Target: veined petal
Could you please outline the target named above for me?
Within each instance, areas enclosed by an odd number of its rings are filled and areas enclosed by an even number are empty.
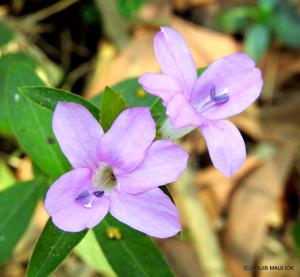
[[[195,64],[191,55],[190,50],[187,45],[183,37],[176,31],[170,28],[166,27],[161,27],[161,31],[156,34],[154,41],[154,48],[156,56],[161,68],[163,73],[170,75],[179,80],[182,84],[184,91],[183,91],[186,97],[189,98],[191,92],[194,84],[197,78],[197,73]]]
[[[155,141],[149,148],[143,161],[134,171],[117,176],[118,181],[124,190],[131,193],[138,193],[176,181],[186,166],[188,158],[188,154],[180,147],[169,141],[159,140],[161,141]]]
[[[148,108],[142,107],[138,107],[136,108],[131,108],[124,111],[117,117],[112,126],[104,135],[101,139],[99,144],[98,151],[100,160],[109,166],[114,169],[115,174],[122,172],[128,172],[137,167],[144,158],[147,149],[155,138],[156,129],[154,121]]]
[[[53,222],[59,229],[70,232],[78,232],[87,228],[91,228],[97,225],[104,217],[107,214],[109,206],[109,200],[105,197],[97,199],[93,204],[93,208],[86,208],[81,201],[76,200],[81,193],[91,188],[92,171],[85,168],[81,168],[70,171],[62,176],[52,184],[47,193],[45,201],[45,208],[51,217]]]
[[[224,120],[215,120],[211,121],[208,121],[200,126],[203,135],[206,141],[211,159],[215,167],[220,171],[226,176],[229,177],[233,175],[242,165],[246,157],[246,150],[244,141],[238,129],[230,121]]]
[[[173,77],[169,75],[165,74],[149,73],[144,73],[139,79],[139,84],[148,92],[152,94],[161,98],[164,102],[168,102],[172,96],[176,93],[180,93],[183,92],[183,88],[181,88],[181,85],[179,81]]]
[[[167,108],[166,113],[169,117],[171,122],[174,129],[179,129],[187,127],[194,127],[198,126],[203,122],[203,118],[202,117],[186,99],[182,94],[175,94],[170,100],[167,104]]]
[[[261,92],[263,82],[260,69],[256,68],[253,60],[247,54],[238,53],[221,58],[210,65],[198,79],[196,82],[192,92],[191,101],[206,118],[213,119],[222,119],[239,113],[245,109],[257,99]],[[201,108],[205,102],[210,101],[210,91],[214,85],[217,94],[227,93],[229,97],[228,101],[224,103],[215,103],[212,105],[208,105],[208,108],[201,111]]]
[[[110,196],[110,213],[120,221],[135,229],[154,237],[161,238],[171,237],[181,230],[181,229],[178,217],[178,213],[176,208],[167,195],[165,195],[160,189],[156,188],[140,194],[131,194],[121,191],[123,192],[114,191]]]
[[[97,147],[101,137],[103,134],[103,129],[89,111],[82,105],[75,103],[59,102],[54,111],[52,124],[54,133],[63,153],[68,159],[73,167],[74,168],[81,168],[85,167],[94,169],[97,168]]]

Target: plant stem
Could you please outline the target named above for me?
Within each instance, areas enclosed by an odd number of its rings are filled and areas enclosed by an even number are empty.
[[[215,232],[212,227],[206,211],[198,196],[197,191],[193,183],[193,172],[192,167],[188,167],[179,180],[175,184],[176,195],[180,195],[180,200],[184,210],[184,215],[186,216],[198,256],[205,277],[227,277],[228,275],[224,260],[222,256],[222,252]]]

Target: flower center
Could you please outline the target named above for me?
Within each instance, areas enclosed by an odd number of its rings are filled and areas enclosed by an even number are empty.
[[[87,190],[82,192],[77,196],[75,200],[82,203],[86,208],[91,208],[93,207],[93,203],[97,198],[101,198],[102,197],[106,194],[111,192],[116,187],[117,183],[115,176],[112,169],[103,163],[96,171],[92,179],[92,190],[90,191]]]

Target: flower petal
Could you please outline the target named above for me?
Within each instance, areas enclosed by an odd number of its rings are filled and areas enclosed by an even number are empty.
[[[140,162],[144,159],[146,151],[154,139],[156,131],[155,123],[148,108],[142,107],[138,107],[136,108],[131,108],[124,111],[117,117],[112,126],[105,135],[101,139],[98,147],[100,160],[113,168],[115,173],[122,172],[127,172],[132,170],[139,165]]]
[[[104,217],[107,213],[109,208],[109,202],[106,197],[100,198],[93,202],[93,208],[86,208],[82,202],[75,199],[82,193],[82,192],[88,190],[91,185],[92,171],[85,168],[80,169],[76,169],[65,174],[53,183],[47,193],[45,201],[45,208],[51,217],[54,224],[60,229],[70,232],[78,232],[87,228],[91,228],[97,225]]]
[[[212,121],[208,121],[204,124],[200,126],[202,132],[207,144],[209,153],[214,166],[226,176],[229,177],[235,173],[242,165],[246,157],[246,153],[245,144],[243,139],[238,129],[230,121],[224,120],[214,120]]]
[[[156,34],[154,41],[154,48],[156,56],[161,68],[163,73],[170,75],[177,79],[181,82],[184,89],[184,94],[188,99],[194,84],[197,78],[197,71],[192,57],[189,49],[183,37],[176,31],[170,28],[166,27],[161,27],[161,31]]]
[[[211,64],[197,80],[193,89],[191,100],[193,104],[207,118],[212,119],[222,119],[239,113],[245,109],[257,99],[260,94],[262,88],[263,82],[260,69],[256,68],[253,60],[246,54],[239,53],[224,57]],[[206,102],[210,100],[210,93],[212,86],[215,86],[217,94],[221,94],[225,91],[228,91],[229,100],[224,103],[215,103],[205,110],[201,111],[201,107]]]
[[[194,127],[198,126],[203,122],[203,118],[185,98],[182,94],[175,94],[168,103],[166,113],[169,117],[171,122],[174,129],[179,129],[187,127]]]
[[[138,193],[176,181],[185,168],[187,163],[188,155],[182,148],[169,141],[159,140],[161,141],[155,141],[149,148],[143,161],[134,171],[116,176],[118,180],[124,190],[131,193]]]
[[[53,116],[53,120],[52,124],[54,133],[63,153],[68,159],[74,168],[80,168],[85,167],[94,169],[97,168],[97,147],[103,132],[102,128],[97,121],[85,107],[79,104],[73,103],[59,102],[56,107]]]
[[[165,195],[160,189],[156,188],[140,194],[131,194],[124,192],[120,192],[114,191],[110,197],[110,213],[120,221],[135,229],[154,237],[163,238],[174,236],[181,229],[178,217],[178,211],[167,195]]]
[[[165,74],[149,73],[144,73],[139,79],[139,84],[148,92],[152,94],[161,98],[164,102],[168,102],[172,96],[176,93],[180,93],[184,90],[183,89],[177,79],[169,75]]]

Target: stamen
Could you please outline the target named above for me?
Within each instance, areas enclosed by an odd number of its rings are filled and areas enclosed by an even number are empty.
[[[80,200],[86,199],[89,195],[89,192],[88,191],[84,191],[82,192],[81,192],[75,200],[79,201]]]
[[[104,191],[96,190],[98,191],[94,191],[93,194],[95,196],[99,198],[103,196],[104,195]]]
[[[94,199],[97,197],[93,196],[90,201],[86,204],[83,206],[87,208],[92,208],[93,207],[92,204],[94,200]]]
[[[227,94],[228,90],[227,88],[222,91],[224,92],[220,93],[222,94],[216,95],[216,87],[213,85],[210,92],[210,96],[211,100],[217,103],[224,103],[228,101],[229,99],[229,95]]]

